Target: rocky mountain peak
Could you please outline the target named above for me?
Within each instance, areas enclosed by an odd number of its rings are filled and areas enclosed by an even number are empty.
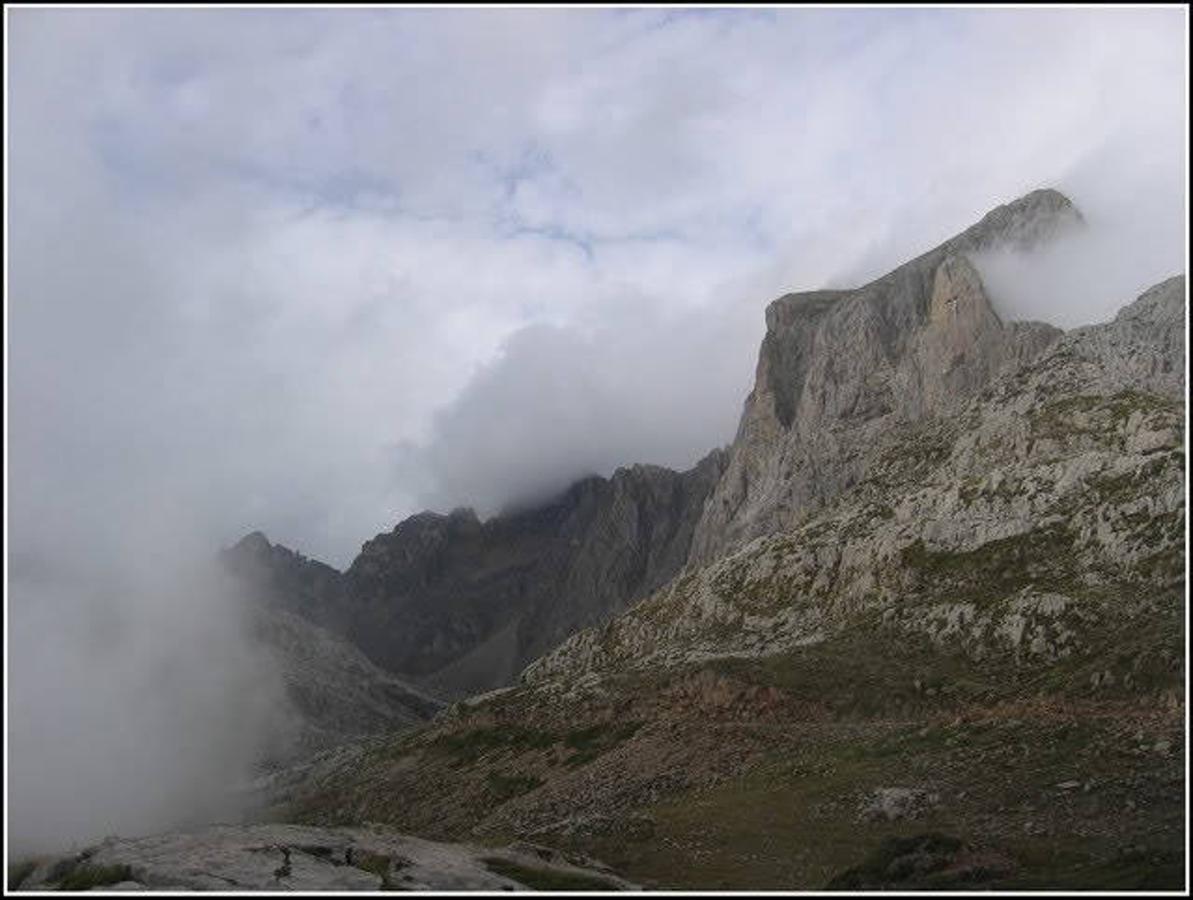
[[[998,249],[1027,252],[1082,222],[1080,214],[1064,194],[1046,188],[996,208],[960,234],[876,280],[852,290],[825,290],[785,295],[769,305],[766,312],[767,331],[760,350],[754,389],[747,400],[726,472],[705,509],[694,540],[692,561],[706,561],[738,543],[780,528],[857,481],[864,471],[864,449],[874,436],[895,421],[910,421],[966,401],[1009,365],[1021,365],[1044,350],[1061,332],[1049,326],[1005,326],[994,310],[970,255]]]
[[[1064,194],[1052,188],[1036,189],[1015,200],[991,210],[978,222],[949,243],[959,249],[972,252],[1002,248],[1024,251],[1032,249],[1053,238],[1066,229],[1083,224],[1084,220],[1080,212]]]
[[[258,559],[267,558],[272,550],[272,546],[266,535],[258,530],[246,535],[225,552],[233,556],[246,559]]]

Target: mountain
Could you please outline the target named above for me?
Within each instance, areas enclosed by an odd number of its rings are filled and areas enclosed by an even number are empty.
[[[1133,618],[1136,629],[1162,624],[1153,649],[1176,644],[1177,591],[1183,583],[1183,347],[1185,280],[1180,276],[1150,289],[1107,325],[1079,329],[1055,341],[1040,357],[991,383],[980,395],[940,416],[902,424],[876,438],[859,482],[792,528],[760,539],[683,577],[602,628],[579,633],[525,670],[524,681],[571,677],[606,668],[668,665],[717,655],[761,657],[828,640],[833,631],[866,620],[898,641],[903,631],[921,634],[980,658],[1001,652],[1060,660],[1091,647]]]
[[[770,304],[754,389],[748,398],[736,439],[727,453],[717,449],[685,474],[642,464],[578,482],[550,503],[480,522],[471,510],[417,514],[369,541],[345,573],[270,544],[262,534],[251,534],[230,552],[229,564],[273,601],[347,638],[380,667],[448,696],[461,696],[507,685],[526,666],[581,628],[601,624],[675,577],[687,565],[710,561],[753,537],[783,528],[861,478],[876,438],[895,423],[937,413],[974,393],[998,373],[1032,359],[1061,333],[1042,323],[1002,323],[985,294],[970,256],[999,248],[1029,249],[1083,223],[1070,201],[1056,191],[1041,190],[995,210],[960,235],[861,289],[788,295]]]
[[[645,887],[695,889],[1180,889],[1184,879],[1185,351],[1186,281],[1182,275],[1148,289],[1110,321],[1064,333],[1045,325],[1002,322],[980,279],[980,253],[995,246],[1030,248],[1082,220],[1064,197],[1046,190],[999,208],[963,234],[863,288],[783,297],[769,307],[755,384],[733,446],[699,514],[685,566],[657,590],[604,623],[581,630],[529,665],[513,686],[452,705],[425,726],[319,761],[287,784],[286,814],[310,824],[375,821],[440,840],[520,838],[597,856]]]
[[[224,553],[225,564],[264,601],[289,610],[348,639],[380,667],[448,695],[465,695],[507,684],[529,663],[578,629],[603,622],[668,581],[684,565],[704,502],[724,468],[725,454],[715,450],[686,473],[643,464],[620,469],[610,478],[592,477],[579,481],[550,503],[480,521],[471,510],[459,509],[447,515],[426,512],[410,517],[388,532],[369,540],[344,574],[277,545],[255,532]]]
[[[346,574],[351,611],[346,633],[374,658],[392,670],[428,677],[430,682],[469,692],[493,688],[510,681],[521,668],[579,628],[601,622],[668,581],[685,562],[697,516],[723,465],[722,455],[715,451],[685,474],[643,464],[619,470],[609,479],[594,477],[576,483],[552,504],[480,522],[469,510],[445,516],[423,513],[366,543]]]

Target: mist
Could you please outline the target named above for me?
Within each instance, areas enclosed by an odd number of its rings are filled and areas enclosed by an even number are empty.
[[[280,682],[243,627],[246,610],[208,561],[250,530],[343,568],[366,540],[420,509],[470,505],[485,514],[635,461],[684,468],[732,438],[751,383],[766,303],[788,291],[861,284],[962,230],[994,206],[1045,185],[1066,191],[1090,227],[1034,258],[983,258],[981,272],[1004,318],[1044,319],[1066,327],[1107,318],[1148,285],[1184,269],[1187,72],[1184,10],[155,10],[7,9],[7,578],[9,829],[15,851],[237,814],[234,786],[279,739]]]
[[[1158,282],[1185,271],[1187,217],[1182,195],[1172,190],[1172,174],[1185,166],[1183,148],[1176,144],[1161,144],[1159,151],[1170,158],[1152,168],[1115,168],[1090,165],[1078,170],[1061,183],[1082,214],[1083,227],[1065,230],[1050,242],[1030,253],[998,252],[984,254],[974,260],[993,303],[1004,320],[1042,320],[1066,329],[1112,319],[1119,309]]]
[[[214,572],[168,570],[132,579],[127,572],[63,571],[56,565],[49,573],[10,573],[8,716],[10,777],[8,794],[9,853],[15,856],[66,851],[113,834],[144,834],[215,821],[235,822],[252,807],[242,789],[265,758],[282,750],[290,725],[281,681],[269,655],[249,641],[246,621],[229,588]]]

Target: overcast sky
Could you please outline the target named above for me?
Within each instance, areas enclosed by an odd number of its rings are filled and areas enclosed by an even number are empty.
[[[1044,184],[1064,188],[1106,236],[1101,260],[1081,291],[1049,280],[1048,293],[1014,293],[1015,273],[999,272],[1009,312],[1066,324],[1102,319],[1148,284],[1183,269],[1187,69],[1184,10],[276,10],[8,10],[8,321],[10,540],[20,559],[69,546],[95,555],[219,547],[252,529],[343,567],[366,539],[422,507],[473,504],[488,513],[518,495],[637,461],[684,467],[731,438],[753,372],[766,302],[784,291],[856,284],[957,232],[993,206]]]

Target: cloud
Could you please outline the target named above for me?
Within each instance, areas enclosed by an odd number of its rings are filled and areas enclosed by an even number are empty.
[[[54,603],[27,585],[10,593],[10,646],[46,647],[45,661],[66,660],[89,639],[92,608],[160,624],[160,636],[134,627],[129,661],[95,708],[112,709],[130,684],[151,684],[158,647],[185,649],[186,618],[171,611],[199,609],[210,653],[238,654],[238,631],[221,631],[223,601],[184,574],[192,561],[252,530],[344,566],[363,541],[425,505],[471,504],[487,510],[632,461],[685,466],[730,438],[751,379],[765,303],[782,292],[870,279],[973,222],[993,205],[1048,183],[1067,190],[1101,232],[1091,246],[1056,250],[1056,276],[990,260],[986,275],[1006,311],[1068,323],[1106,316],[1141,285],[1183,268],[1187,65],[1183,9],[734,10],[412,9],[305,10],[19,9],[8,12],[8,244],[9,554],[54,570]],[[22,741],[59,734],[31,717],[75,710],[90,685],[72,667],[24,711]],[[179,721],[149,701],[130,735],[169,734]],[[113,717],[78,715],[114,754]],[[46,679],[28,654],[12,671],[32,691]],[[196,717],[228,685],[198,679]],[[56,759],[66,785],[74,765],[100,784],[103,775],[67,753]],[[1083,287],[1058,281],[1081,261]],[[80,589],[92,581],[126,585],[120,592]]]
[[[456,401],[434,418],[430,442],[405,444],[399,454],[400,478],[420,489],[419,498],[438,510],[471,504],[484,516],[497,514],[504,506],[544,500],[580,477],[609,473],[611,467],[644,459],[683,470],[733,434],[742,401],[740,386],[752,376],[753,359],[737,350],[760,341],[762,329],[755,304],[743,302],[696,310],[665,311],[643,298],[623,294],[621,301],[603,307],[616,313],[608,319],[582,325],[530,325],[508,338],[496,359],[479,372]]]
[[[150,551],[140,572],[132,572],[126,559],[115,567],[23,567],[10,575],[8,712],[8,850],[15,856],[62,852],[114,833],[140,834],[216,820],[235,821],[247,805],[239,792],[263,757],[285,745],[288,725],[279,673],[253,644],[228,587],[201,566],[165,567]]]

